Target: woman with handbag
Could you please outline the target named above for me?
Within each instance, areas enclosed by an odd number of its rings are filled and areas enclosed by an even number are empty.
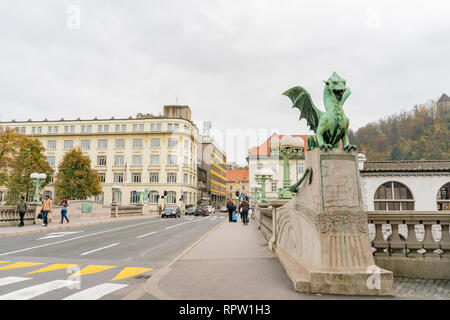
[[[67,207],[69,206],[67,198],[64,198],[60,205],[62,207],[61,210],[61,220],[60,224],[63,224],[64,220],[64,217],[67,221],[68,224],[69,222],[69,220],[67,216]]]

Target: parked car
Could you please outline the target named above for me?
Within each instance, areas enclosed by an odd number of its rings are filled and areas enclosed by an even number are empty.
[[[195,208],[192,206],[190,206],[186,208],[185,216],[186,215],[193,215],[195,211]]]
[[[171,217],[180,218],[181,216],[181,211],[179,207],[175,206],[170,206],[172,207],[165,207],[162,213],[162,218]]]
[[[210,212],[210,214],[215,212],[215,208],[212,206],[208,206],[206,207],[208,212],[209,214]]]
[[[222,206],[220,209],[220,212],[227,212],[228,211],[226,206]]]
[[[194,211],[194,216],[200,216],[198,215],[205,216],[209,216],[209,212],[208,212],[206,207],[199,205],[198,204]]]

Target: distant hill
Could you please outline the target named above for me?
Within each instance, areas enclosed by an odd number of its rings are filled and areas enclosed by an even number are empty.
[[[356,132],[349,130],[349,138],[351,143],[357,145],[358,149],[365,150],[367,159],[371,161],[396,160],[450,160],[449,144],[450,138],[449,130],[450,118],[450,98],[444,93],[438,101],[432,100],[422,105],[416,105],[411,111],[389,116],[385,119],[370,123],[363,127],[359,128]]]

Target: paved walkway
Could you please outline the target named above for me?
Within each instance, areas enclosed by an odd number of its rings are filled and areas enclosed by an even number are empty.
[[[257,300],[299,300],[324,299],[449,299],[450,281],[433,281],[409,279],[395,279],[394,285],[396,292],[396,297],[365,297],[310,294],[296,292],[289,278],[275,255],[267,249],[266,242],[253,220],[246,227],[240,223],[231,223],[227,220],[161,271],[153,275],[147,282],[144,288],[138,293],[129,297],[135,299],[171,299],[184,300],[188,299],[221,300],[235,299],[240,300],[252,299]]]
[[[92,225],[100,224],[111,223],[119,221],[123,221],[141,219],[150,218],[154,218],[157,216],[132,216],[130,217],[122,217],[116,218],[112,217],[100,218],[88,218],[77,220],[71,220],[68,225],[65,221],[64,224],[60,224],[59,221],[53,221],[49,223],[47,227],[42,226],[42,220],[38,220],[38,223],[34,225],[26,225],[23,227],[14,226],[10,227],[0,227],[0,238],[21,235],[43,232],[66,230],[73,228],[82,227]]]

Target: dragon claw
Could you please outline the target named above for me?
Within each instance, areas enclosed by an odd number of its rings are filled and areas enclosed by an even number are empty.
[[[322,150],[326,150],[324,151],[330,150],[332,149],[332,145],[330,144],[324,144],[320,146],[321,151]]]
[[[351,150],[355,150],[357,149],[355,145],[349,144],[345,146],[344,145],[344,150],[348,151],[350,152]]]

